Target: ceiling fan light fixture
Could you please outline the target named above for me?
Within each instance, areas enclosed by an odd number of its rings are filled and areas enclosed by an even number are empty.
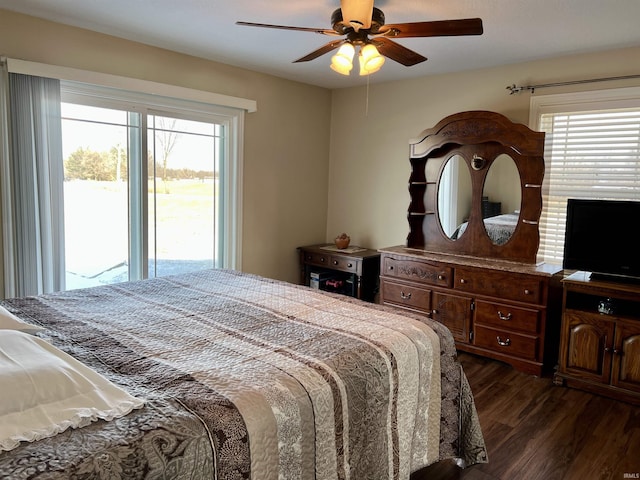
[[[375,73],[380,70],[380,67],[379,67],[375,69],[368,69],[364,66],[364,62],[362,58],[363,57],[359,57],[359,62],[360,66],[359,73],[360,76],[366,76]]]
[[[385,61],[385,57],[381,56],[374,44],[367,44],[361,48],[359,57],[360,71],[360,75],[368,75],[377,72],[381,68]]]
[[[330,68],[340,74],[347,76],[349,76],[352,68],[352,64],[346,65],[332,62],[330,66]]]
[[[371,24],[374,0],[341,0],[341,5],[342,17],[344,22],[352,27],[356,32],[362,29],[367,29],[371,28]]]
[[[331,64],[331,68],[335,71],[343,75],[349,75],[349,74],[353,67],[353,57],[355,53],[355,47],[350,43],[344,43],[337,52],[332,58]]]

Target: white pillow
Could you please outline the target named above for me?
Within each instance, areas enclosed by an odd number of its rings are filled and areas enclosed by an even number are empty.
[[[0,409],[0,453],[17,447],[22,440],[30,442],[55,435],[67,429],[85,426],[98,419],[109,420],[126,415],[136,408],[143,407],[144,401],[130,395],[90,368],[40,338],[13,330],[0,330],[0,390],[1,394]]]
[[[22,331],[32,333],[43,330],[45,329],[42,327],[26,323],[10,312],[4,307],[0,306],[0,329],[6,329]]]

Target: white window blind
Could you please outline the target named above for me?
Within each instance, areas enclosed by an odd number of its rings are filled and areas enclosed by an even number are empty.
[[[532,112],[536,110],[537,129],[546,132],[545,143],[545,178],[543,184],[543,209],[540,225],[541,238],[539,256],[545,262],[561,264],[563,256],[567,198],[640,200],[640,89],[635,89],[636,98],[621,102],[611,98],[611,92],[604,92],[602,100],[597,98],[598,92],[588,92],[590,95],[558,102],[557,98],[545,105],[543,100],[532,101]],[[638,219],[629,219],[631,225]],[[625,94],[629,94],[629,89],[625,89]]]

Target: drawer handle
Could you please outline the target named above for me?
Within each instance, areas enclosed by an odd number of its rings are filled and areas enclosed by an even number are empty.
[[[531,295],[532,293],[532,291],[528,289],[525,289],[524,292],[525,295]]]
[[[497,339],[497,343],[501,346],[510,346],[511,342],[510,338],[506,338],[505,340],[502,340],[500,336],[497,336],[496,339]]]
[[[334,263],[332,264],[337,266],[339,262],[336,260],[335,260],[332,262]]]
[[[347,266],[348,268],[352,268],[353,264],[352,263],[348,263]]]
[[[512,313],[507,313],[509,314],[505,315],[500,311],[497,312],[497,313],[500,320],[507,321],[509,321],[512,317]]]
[[[320,262],[323,262],[321,263],[325,262],[325,258],[323,257],[321,257],[320,260]]]
[[[467,283],[466,279],[462,278],[461,277],[460,282],[461,284],[465,284]]]
[[[438,280],[445,280],[445,276],[441,274],[440,274],[437,276]]]
[[[410,292],[406,294],[404,293],[406,292],[401,291],[401,298],[407,300],[411,299],[412,294]]]
[[[389,271],[393,271],[394,269],[394,267],[393,266],[389,266],[388,269]]]

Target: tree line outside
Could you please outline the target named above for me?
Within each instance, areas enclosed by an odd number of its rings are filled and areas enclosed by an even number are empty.
[[[128,171],[127,150],[115,145],[109,151],[101,152],[94,151],[87,147],[81,147],[70,154],[64,162],[65,172],[65,180],[119,181],[127,178]],[[159,177],[164,181],[172,179],[178,180],[211,178],[213,172],[201,170],[167,168],[165,163],[164,167],[159,169]],[[149,176],[153,178],[154,166],[154,160],[153,155],[149,154],[148,159],[148,168]]]

